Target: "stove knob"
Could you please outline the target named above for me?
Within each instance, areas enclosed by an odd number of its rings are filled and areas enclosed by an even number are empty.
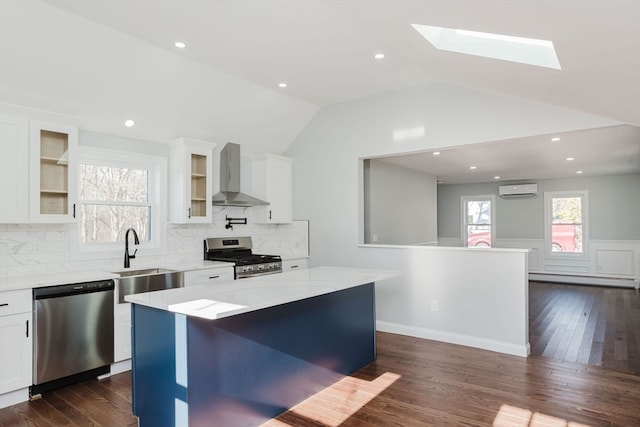
[[[263,264],[257,266],[258,270],[263,270],[265,269],[265,265],[261,265]]]

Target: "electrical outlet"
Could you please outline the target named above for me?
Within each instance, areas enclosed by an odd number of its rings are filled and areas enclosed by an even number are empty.
[[[431,310],[435,312],[439,311],[438,310],[438,301],[436,300],[431,300]]]

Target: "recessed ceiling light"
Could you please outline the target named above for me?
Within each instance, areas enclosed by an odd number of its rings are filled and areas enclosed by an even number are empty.
[[[552,140],[551,141],[555,142],[560,141],[561,138],[559,137],[554,137],[550,139]]]
[[[176,42],[175,41],[174,45],[177,49],[178,48],[182,49],[186,47],[186,44],[183,42],[178,42],[180,41]]]
[[[584,172],[581,170],[576,171],[577,174],[581,174]]]
[[[124,125],[127,127],[133,127],[135,124],[134,120],[129,119],[124,122]]]
[[[456,29],[414,24],[410,25],[437,49],[478,56],[556,69],[561,69],[552,41],[513,36]]]
[[[439,151],[434,151],[432,154],[432,155],[437,156],[441,154]]]
[[[281,88],[285,88],[287,87],[287,83],[283,82],[282,82],[277,85]]]
[[[382,53],[376,53],[374,56],[375,59],[379,60],[384,58],[386,56]]]
[[[474,170],[478,168],[475,166],[470,166],[469,168],[470,170]]]
[[[574,159],[574,157],[568,157],[567,156],[566,161],[573,161]]]
[[[498,179],[502,178],[501,177],[497,175],[493,177],[495,178],[494,179],[498,180]]]

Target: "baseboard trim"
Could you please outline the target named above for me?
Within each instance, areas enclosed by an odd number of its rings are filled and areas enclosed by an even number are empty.
[[[435,330],[424,328],[382,321],[377,320],[376,327],[378,331],[398,334],[433,340],[498,352],[523,357],[527,357],[530,353],[530,345],[527,341],[526,345],[519,345],[511,343],[466,335]]]
[[[124,372],[131,370],[132,366],[131,361],[131,359],[127,359],[122,361],[116,362],[115,363],[111,365],[111,375],[115,375]]]
[[[631,288],[640,289],[640,280],[636,280],[629,278],[619,278],[603,277],[583,275],[555,274],[543,273],[529,273],[529,280],[544,281],[558,283],[563,283],[587,285],[605,286]]]
[[[4,408],[20,403],[25,402],[29,400],[29,387],[13,391],[0,395],[0,409]]]

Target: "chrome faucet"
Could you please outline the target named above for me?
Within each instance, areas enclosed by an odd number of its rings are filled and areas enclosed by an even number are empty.
[[[131,256],[129,253],[129,231],[133,232],[134,240],[134,245],[139,245],[139,239],[137,234],[134,228],[130,228],[126,230],[125,237],[125,245],[124,264],[124,268],[130,268],[130,259],[134,259],[137,252],[137,248]]]

